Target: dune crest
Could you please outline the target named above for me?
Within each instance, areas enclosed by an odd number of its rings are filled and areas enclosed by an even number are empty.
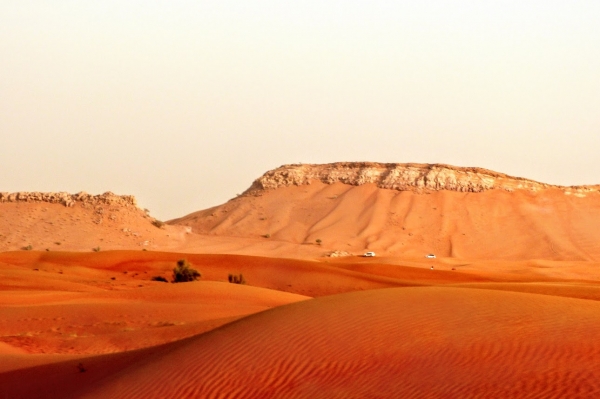
[[[390,398],[597,398],[600,389],[597,357],[600,353],[600,343],[590,338],[598,334],[598,302],[549,296],[470,289],[429,287],[425,288],[395,288],[349,293],[295,303],[258,313],[204,334],[173,343],[145,356],[131,367],[111,373],[94,358],[79,360],[91,368],[85,377],[95,383],[82,384],[83,377],[60,369],[74,369],[76,361],[57,366],[63,381],[59,391],[64,397],[93,398]],[[48,379],[37,378],[39,371],[34,368],[20,372],[35,382],[26,387],[9,385],[11,397],[33,397],[48,384]],[[7,373],[4,378],[15,377]]]

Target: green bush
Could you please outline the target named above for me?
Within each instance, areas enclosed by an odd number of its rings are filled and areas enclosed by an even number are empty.
[[[201,273],[192,268],[188,261],[184,259],[177,261],[177,266],[173,270],[173,283],[186,282],[194,281],[201,277]]]

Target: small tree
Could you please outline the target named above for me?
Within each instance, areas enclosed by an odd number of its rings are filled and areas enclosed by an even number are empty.
[[[187,260],[184,259],[177,261],[177,266],[173,270],[173,283],[186,282],[194,281],[201,277],[201,273],[194,269],[193,269]]]

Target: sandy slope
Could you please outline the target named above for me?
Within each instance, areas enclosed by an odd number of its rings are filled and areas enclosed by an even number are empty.
[[[18,251],[0,254],[0,385],[6,398],[219,397],[400,397],[465,398],[492,397],[589,398],[599,394],[600,370],[597,365],[600,347],[593,338],[600,332],[600,287],[591,262],[517,262],[493,261],[466,263],[450,259],[404,261],[397,258],[343,258],[314,261],[244,256],[131,251],[87,253]],[[184,257],[203,273],[202,282],[175,285],[149,281],[150,275],[167,275],[177,260]],[[224,282],[228,273],[243,273],[251,286],[241,286]],[[298,292],[320,297],[309,300]],[[77,370],[80,362],[87,371]]]
[[[213,282],[199,282],[192,284],[171,284],[134,290],[87,294],[80,294],[54,301],[46,297],[39,297],[34,300],[29,295],[18,304],[4,305],[0,311],[0,323],[1,341],[29,353],[108,353],[147,347],[173,341],[209,330],[242,316],[305,298],[291,294],[252,287]],[[4,291],[1,295],[14,297],[10,291]]]
[[[174,344],[158,352],[133,361],[131,367],[83,387],[78,381],[94,379],[96,373],[107,376],[106,366],[90,367],[84,376],[73,371],[73,361],[56,368],[66,382],[57,389],[54,397],[120,398],[211,397],[253,398],[260,397],[308,398],[357,397],[481,398],[488,397],[568,398],[590,398],[600,394],[600,370],[597,359],[600,354],[600,342],[591,338],[600,333],[600,302],[542,295],[472,289],[430,287],[426,288],[398,288],[349,293],[306,301],[278,308],[245,318],[214,331]],[[26,388],[9,383],[11,398],[43,388],[43,380]],[[21,373],[23,377],[36,375],[39,370],[32,369]]]
[[[536,191],[522,190],[509,191],[497,189],[480,192],[434,191],[399,191],[379,188],[373,184],[351,185],[339,183],[327,184],[316,181],[306,185],[281,187],[240,196],[222,205],[172,220],[163,229],[152,225],[153,219],[139,208],[107,205],[91,207],[79,202],[68,208],[60,204],[19,202],[13,203],[0,203],[0,250],[17,250],[31,246],[35,250],[64,251],[84,251],[117,249],[158,250],[176,252],[224,253],[307,259],[323,256],[333,250],[346,251],[357,255],[370,250],[389,256],[418,259],[428,253],[465,260],[558,260],[581,261],[600,260],[600,230],[595,228],[600,222],[600,192],[575,193],[558,187],[548,187]]]
[[[248,193],[225,204],[180,218],[163,228],[155,227],[147,214],[134,206],[72,206],[31,202],[0,203],[0,252],[0,269],[0,398],[349,398],[391,397],[414,398],[590,398],[600,396],[600,346],[595,338],[600,332],[600,195],[596,189],[567,190],[538,184],[535,189],[493,190],[474,192],[381,189],[372,184],[295,184],[290,174],[285,187]],[[179,259],[186,259],[203,274],[200,282],[173,285],[150,280],[152,276],[169,277]],[[333,250],[359,255],[368,249],[378,252],[377,258],[326,257]],[[248,285],[228,284],[228,274],[243,274]],[[426,253],[436,253],[437,259],[425,259]],[[18,250],[31,244],[33,250]]]
[[[31,252],[0,253],[0,354],[37,353],[64,354],[85,354],[117,352],[162,344],[207,331],[246,315],[307,298],[299,295],[247,285],[229,284],[224,272],[215,279],[185,284],[172,284],[150,281],[151,276],[162,274],[170,278],[170,272],[180,257],[178,254],[160,254],[149,252],[131,251],[88,253]]]
[[[401,280],[348,271],[319,262],[272,258],[231,255],[182,254],[178,253],[128,251],[108,251],[99,253],[15,252],[0,254],[0,265],[5,265],[0,271],[6,289],[14,288],[31,290],[94,291],[129,289],[151,286],[160,286],[164,283],[150,281],[151,276],[163,276],[170,280],[173,268],[179,259],[186,259],[203,274],[202,280],[227,282],[229,274],[243,274],[249,285],[312,296],[319,296],[355,290],[407,285],[415,285]]]
[[[0,203],[0,251],[15,250],[30,246],[35,250],[66,251],[90,251],[94,248],[109,249],[138,248],[154,248],[158,245],[166,246],[175,245],[184,237],[184,229],[170,228],[159,229],[151,223],[154,219],[145,214],[141,209],[114,205],[90,206],[78,202],[71,208],[60,204],[16,202],[17,203]]]
[[[600,231],[596,227],[600,222],[600,194],[594,192],[584,195],[566,195],[563,190],[551,188],[537,192],[492,190],[478,193],[466,193],[450,191],[436,191],[421,193],[381,189],[372,184],[353,186],[338,183],[329,185],[314,181],[311,185],[284,187],[262,192],[260,196],[242,196],[220,206],[191,214],[169,223],[193,227],[194,232],[224,236],[255,237],[270,234],[270,239],[313,246],[318,238],[322,241],[323,247],[359,253],[369,250],[405,257],[421,257],[431,252],[441,256],[468,259],[509,259],[600,260]]]
[[[191,234],[191,229],[182,226],[168,225],[159,228],[151,223],[155,220],[139,208],[115,206],[92,207],[77,203],[72,207],[51,203],[20,202],[16,203],[0,203],[0,251],[17,251],[28,247],[35,251],[46,251],[53,252],[76,251],[91,252],[96,249],[105,250],[151,250],[158,251],[245,254],[257,254],[290,258],[311,258],[322,256],[327,250],[317,246],[303,246],[276,240],[266,240],[262,237],[238,238]],[[100,209],[105,209],[101,215],[97,213]]]

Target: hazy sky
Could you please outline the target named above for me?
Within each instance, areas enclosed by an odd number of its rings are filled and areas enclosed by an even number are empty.
[[[341,161],[421,162],[483,167],[554,184],[600,184],[600,1],[494,1],[490,0],[346,1],[166,1],[0,0],[0,191],[56,191],[131,194],[156,217],[166,220],[222,203],[246,189],[261,173],[287,163],[324,163]]]

